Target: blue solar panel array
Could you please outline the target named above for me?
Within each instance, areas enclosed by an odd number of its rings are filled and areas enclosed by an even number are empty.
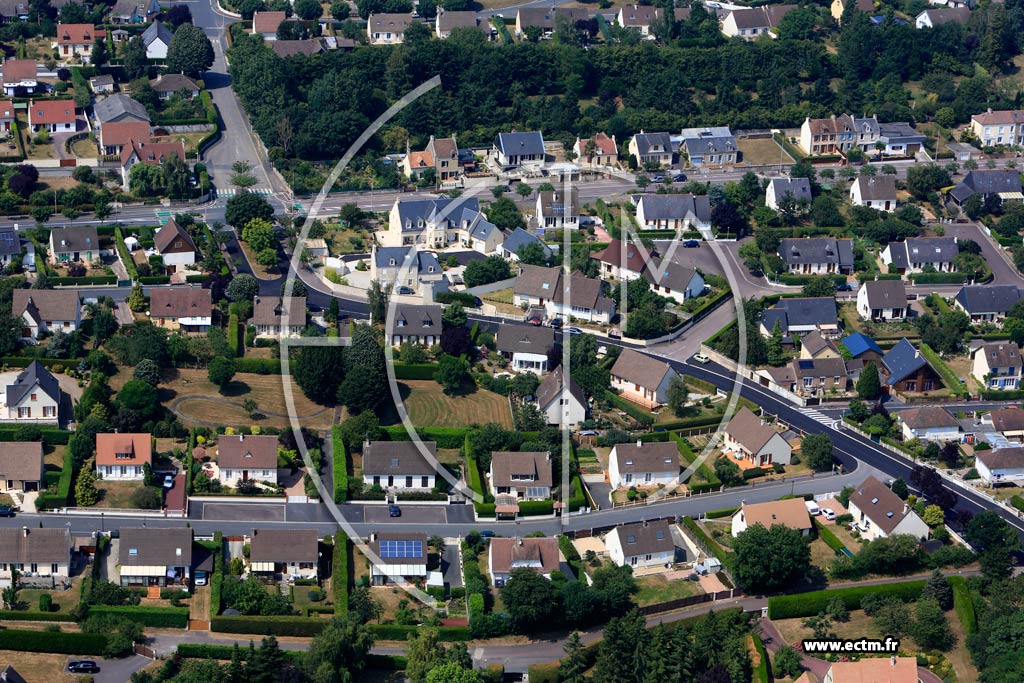
[[[423,553],[423,545],[422,541],[389,540],[382,540],[380,543],[380,558],[416,559],[422,557]]]

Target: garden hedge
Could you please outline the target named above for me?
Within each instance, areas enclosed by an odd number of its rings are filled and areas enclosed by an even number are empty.
[[[135,605],[137,606],[92,606],[89,611],[90,615],[107,614],[138,622],[145,626],[155,628],[187,628],[189,612],[188,607],[164,607]]]
[[[733,563],[733,556],[728,553],[702,529],[699,525],[693,518],[687,516],[682,518],[683,525],[695,535],[705,547],[706,550],[710,552],[721,562],[723,566],[728,567]]]
[[[732,508],[727,508],[707,511],[704,517],[711,519],[716,519],[730,517],[736,513],[740,509],[737,507]]]
[[[824,542],[833,550],[840,553],[846,546],[836,537],[834,533],[819,521],[820,520],[815,519],[815,525],[816,525],[819,537]]]
[[[940,376],[947,388],[957,396],[962,399],[968,398],[970,394],[965,385],[949,367],[941,357],[927,344],[922,341],[919,345],[919,350],[922,355]]]
[[[349,589],[348,585],[349,569],[349,546],[351,542],[344,532],[338,531],[335,536],[334,541],[332,576],[332,589],[335,615],[342,616],[348,614]]]
[[[224,572],[223,545],[223,533],[217,530],[214,534],[214,542],[215,548],[213,552],[214,563],[213,568],[213,572],[210,578],[211,593],[210,600],[209,615],[211,619],[220,613],[222,604],[222,588]]]
[[[963,576],[950,576],[948,581],[952,588],[953,593],[954,609],[963,627],[965,634],[970,635],[977,632],[977,618],[973,601]]]
[[[123,233],[120,226],[114,226],[114,233],[115,248],[121,261],[125,268],[129,277],[133,280],[138,280],[139,274],[133,259],[125,244]]]
[[[655,420],[655,416],[651,413],[647,411],[616,394],[610,390],[606,390],[604,394],[604,399],[608,401],[613,407],[624,412],[636,420],[643,425],[648,426],[652,425]]]
[[[368,654],[366,658],[366,668],[373,670],[398,671],[405,671],[407,664],[407,657],[395,655]]]
[[[905,582],[872,586],[860,586],[790,595],[770,597],[768,603],[768,618],[773,619],[802,618],[815,616],[825,610],[830,600],[837,598],[841,598],[848,610],[860,609],[862,599],[868,595],[877,595],[881,597],[894,596],[906,602],[913,602],[919,598],[926,581],[917,580]]]
[[[42,653],[102,656],[107,645],[107,636],[99,634],[72,633],[6,629],[0,629],[0,650],[7,650]]]
[[[0,620],[17,621],[64,622],[72,622],[76,619],[69,613],[65,612],[21,611],[3,610],[0,613]]]
[[[330,623],[329,619],[292,616],[218,616],[211,620],[211,631],[216,632],[261,635],[315,637]],[[409,636],[418,634],[423,627],[388,624],[368,624],[367,628],[376,640],[407,640]],[[440,640],[445,642],[468,641],[470,636],[468,627],[441,627],[437,629]]]
[[[758,655],[759,659],[758,664],[754,670],[754,680],[758,683],[771,683],[772,678],[769,673],[769,659],[762,641],[760,637],[757,633],[752,633],[752,637],[754,648]]]
[[[1024,497],[1019,495],[1015,495],[1011,497],[1010,502],[1012,506],[1021,511],[1024,512]]]
[[[204,284],[209,280],[210,276],[207,274],[191,274],[186,276],[186,283],[191,284]]]
[[[142,285],[150,286],[151,285],[162,285],[170,283],[170,276],[166,275],[152,275],[148,276],[138,276],[138,282]]]
[[[1024,390],[994,390],[990,391],[986,390],[980,392],[982,398],[986,400],[992,400],[996,401],[1001,400],[1017,400],[1024,399]]]
[[[253,358],[237,358],[235,361],[235,369],[237,373],[251,373],[264,375],[273,374],[281,374],[281,359]]]
[[[74,432],[56,429],[57,428],[41,428],[40,431],[43,442],[50,445],[66,445]],[[0,429],[0,442],[17,441],[24,437],[19,432],[19,427],[4,427]]]
[[[439,366],[435,363],[409,364],[398,362],[393,364],[396,379],[413,380],[433,380],[436,372]]]
[[[332,444],[333,460],[332,465],[334,494],[333,499],[336,504],[346,503],[348,490],[347,484],[348,480],[348,454],[340,434],[340,426],[335,424],[332,428]]]
[[[913,283],[918,285],[937,284],[963,284],[967,279],[967,274],[963,273],[928,273],[922,272],[920,273],[911,273],[907,276]]]
[[[540,501],[519,501],[519,516],[525,516],[553,515],[553,509],[554,501],[550,500],[544,500]]]
[[[434,302],[441,304],[461,303],[464,307],[475,307],[476,296],[462,292],[440,292],[434,295]]]
[[[54,287],[71,286],[104,285],[117,285],[117,277],[114,275],[102,275],[100,276],[66,277],[54,277],[50,278],[50,282]]]
[[[239,332],[239,322],[238,315],[233,312],[229,314],[226,332],[227,342],[232,352],[234,358],[241,356],[240,347],[244,352],[244,347],[241,342]]]
[[[558,535],[558,542],[561,553],[565,556],[567,562],[572,569],[577,580],[584,580],[584,565],[581,557],[570,539],[564,535]]]

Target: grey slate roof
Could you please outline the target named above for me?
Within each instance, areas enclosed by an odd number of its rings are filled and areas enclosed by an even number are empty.
[[[43,477],[43,451],[41,442],[0,442],[0,480],[23,481],[40,481]]]
[[[769,182],[774,190],[776,201],[781,200],[788,192],[794,200],[798,201],[805,200],[810,202],[812,197],[810,182],[808,178],[774,178]]]
[[[783,298],[772,308],[764,311],[762,322],[763,326],[770,331],[774,326],[775,320],[779,321],[783,334],[788,334],[790,327],[809,326],[818,327],[836,325],[838,321],[835,299],[831,297],[819,297],[817,298]]]
[[[499,133],[495,139],[494,145],[500,152],[506,156],[538,155],[543,158],[545,151],[544,141],[541,132],[537,131],[525,132]]]
[[[252,315],[249,320],[250,325],[268,325],[280,328],[287,312],[288,325],[292,327],[305,326],[307,319],[306,297],[258,296],[254,298]]]
[[[660,146],[664,153],[672,153],[674,149],[670,134],[666,132],[657,132],[653,133],[639,133],[634,136],[637,150],[640,155],[644,155],[649,154],[654,147]]]
[[[434,466],[424,458],[417,447],[417,443],[410,441],[376,441],[363,445],[363,475],[428,475],[435,474]],[[436,442],[421,442],[429,453],[436,456]]]
[[[611,533],[618,536],[625,557],[636,556],[674,551],[675,547],[671,532],[666,520],[651,520],[622,525],[613,529]]]
[[[254,529],[251,534],[250,545],[250,562],[273,562],[278,563],[301,562],[317,562],[319,558],[317,530],[313,529]]]
[[[504,250],[513,253],[518,254],[520,249],[527,244],[534,243],[540,244],[546,255],[550,256],[552,252],[550,248],[534,234],[528,232],[522,228],[517,227],[506,239],[501,247]]]
[[[61,391],[57,379],[41,364],[37,361],[32,361],[28,367],[18,375],[13,384],[8,385],[6,389],[7,406],[18,404],[31,390],[37,383],[41,390],[59,403]]]
[[[128,119],[132,119],[146,122],[150,121],[149,115],[144,105],[124,94],[118,93],[107,96],[94,104],[94,114],[101,124]]]
[[[904,337],[882,357],[881,362],[889,374],[886,382],[892,386],[918,371],[922,367],[929,364],[920,352]]]
[[[679,454],[677,445],[671,441],[666,442],[640,442],[620,443],[613,448],[612,456],[616,458],[619,473],[670,472],[678,472],[679,464]]]
[[[21,253],[22,249],[19,235],[12,226],[8,227],[0,227],[0,255],[16,255]]]
[[[911,263],[951,263],[960,252],[954,237],[923,237],[921,238],[909,238],[901,243],[892,243],[888,245],[892,259],[892,265],[898,268],[909,268]]]
[[[191,567],[193,534],[191,528],[121,528],[120,533],[118,560],[122,566],[180,566]]]
[[[910,512],[905,511],[905,506],[902,500],[880,481],[873,476],[869,476],[850,496],[850,501],[870,519],[874,524],[882,529],[886,534],[891,533]]]
[[[884,174],[876,176],[859,176],[855,182],[855,185],[860,188],[860,195],[862,200],[867,201],[872,200],[876,201],[893,200],[897,197],[896,185],[894,176]]]
[[[938,406],[922,406],[898,412],[899,419],[912,429],[923,429],[947,427],[959,427],[959,421],[944,409]]]
[[[152,23],[142,34],[142,41],[147,47],[159,38],[164,44],[169,45],[172,37],[171,31],[161,22],[158,20]]]
[[[54,247],[54,251],[58,253],[93,250],[99,251],[99,239],[95,226],[77,226],[67,228],[52,228],[51,233],[51,242]]]
[[[1024,291],[1013,285],[969,285],[961,288],[955,299],[967,313],[974,315],[995,313],[996,314],[1004,314],[1016,303],[1022,299]]]
[[[679,194],[652,194],[643,194],[637,202],[643,204],[644,217],[647,219],[662,220],[682,219],[691,216],[695,218],[697,222],[710,224],[711,220],[711,210],[709,197],[705,195]]]
[[[789,265],[812,264],[835,264],[841,268],[852,267],[854,263],[853,250],[852,239],[820,238],[805,238],[801,239],[783,239],[778,249],[779,256]]]
[[[971,170],[961,183],[954,188],[950,193],[958,202],[962,202],[974,194],[996,194],[1004,192],[1021,192],[1021,186],[1020,172],[1014,170],[986,170]]]
[[[685,291],[698,274],[697,269],[690,265],[684,265],[673,259],[664,258],[657,263],[652,259],[648,264],[645,274],[646,278],[653,284],[668,288],[676,292]]]
[[[546,376],[540,384],[536,392],[537,405],[543,410],[562,395],[562,390],[564,383],[564,373],[561,365]],[[587,406],[583,390],[570,375],[568,388],[569,394],[583,406]]]
[[[460,197],[452,199],[446,198],[399,201],[397,205],[400,223],[403,230],[410,230],[421,229],[421,223],[446,221],[451,226],[474,220],[480,211],[479,200],[475,197]]]
[[[901,280],[877,280],[863,283],[865,289],[869,307],[873,309],[890,308],[907,308],[907,295],[905,283]]]
[[[188,247],[193,251],[197,250],[194,242],[189,233],[172,218],[154,235],[154,245],[158,253],[162,253],[168,249],[177,238],[183,239]]]
[[[0,564],[39,564],[68,563],[70,559],[71,537],[68,528],[1,528],[0,533]]]
[[[419,305],[399,303],[396,307],[395,318],[395,326],[392,330],[391,334],[440,335],[442,328],[442,306],[437,304],[429,305]]]
[[[544,355],[556,342],[554,329],[549,327],[505,325],[499,328],[496,340],[496,347],[499,352],[508,353],[524,353]]]
[[[807,359],[794,358],[791,363],[795,377],[801,379],[806,377],[821,378],[835,377],[846,378],[848,374],[845,362],[842,358],[829,358]]]
[[[736,140],[733,135],[718,137],[708,136],[686,139],[684,139],[682,144],[691,158],[711,154],[720,154],[737,152],[738,148]]]
[[[169,73],[167,74],[162,74],[157,78],[150,81],[150,87],[157,92],[165,92],[176,93],[183,89],[191,91],[200,91],[199,85],[192,79],[182,74]],[[281,42],[291,42],[289,41],[278,41]]]
[[[549,487],[553,486],[553,470],[549,453],[545,451],[517,452],[502,451],[492,452],[491,468],[493,473],[491,484],[494,487],[525,487],[531,485]],[[513,480],[512,475],[533,475],[532,481]]]
[[[624,349],[614,364],[611,370],[612,376],[621,378],[627,382],[637,384],[644,388],[652,390],[657,388],[668,373],[675,374],[673,369],[665,362],[631,349]]]
[[[53,290],[19,289],[13,291],[12,314],[19,317],[27,311],[37,323],[41,321],[69,321],[78,319],[81,306],[81,301],[78,292],[73,290]]]
[[[1010,343],[1006,343],[994,342],[983,345],[975,350],[972,357],[979,353],[983,354],[987,361],[989,368],[1018,368],[1024,366],[1024,359],[1022,359],[1021,350],[1016,344]]]
[[[308,56],[324,52],[325,48],[321,39],[317,38],[302,40],[276,40],[269,43],[272,50],[280,57],[285,58],[297,55],[304,55]]]
[[[374,254],[375,263],[378,268],[391,267],[403,267],[408,254],[414,247],[379,247]],[[441,273],[442,270],[435,255],[431,252],[417,251],[415,255],[415,260],[410,264],[410,268],[415,268],[418,273],[430,272]],[[390,264],[394,259],[394,265]]]

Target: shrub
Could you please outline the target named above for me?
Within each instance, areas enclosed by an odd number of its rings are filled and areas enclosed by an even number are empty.
[[[339,531],[335,534],[332,571],[332,589],[335,615],[342,616],[348,614],[348,604],[349,594],[348,577],[349,573],[348,568],[349,546],[351,542],[343,532]]]
[[[72,633],[60,633],[7,629],[2,629],[0,633],[0,649],[29,652],[102,656],[107,647],[107,636],[100,634]]]
[[[860,609],[862,600],[867,596],[887,597],[894,596],[906,602],[912,602],[917,600],[926,582],[919,580],[891,584],[872,586],[857,586],[839,589],[818,591],[800,594],[770,597],[768,603],[769,619],[782,619],[814,616],[826,610],[829,602],[835,598],[842,598],[848,610]]]
[[[763,476],[765,475],[765,471],[759,467],[753,467],[743,471],[742,476],[742,480],[747,480]]]
[[[90,606],[89,613],[90,617],[100,615],[110,615],[137,622],[145,626],[156,628],[186,628],[188,624],[189,609],[185,607],[165,607],[136,605],[132,606],[95,606]]]
[[[970,635],[977,632],[977,619],[974,605],[965,581],[962,576],[952,576],[947,578],[953,590],[953,603],[955,612],[963,627],[965,634]]]
[[[51,612],[52,608],[52,596],[48,593],[44,593],[39,596],[39,608],[40,612],[46,613]]]

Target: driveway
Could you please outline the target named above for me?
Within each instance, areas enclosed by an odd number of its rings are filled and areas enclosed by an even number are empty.
[[[153,661],[138,654],[124,659],[104,659],[99,661],[100,672],[92,677],[96,683],[123,683],[131,678],[132,674],[140,670]]]
[[[451,588],[456,588],[464,586],[460,556],[461,553],[458,539],[452,539],[446,539],[441,561],[441,565],[444,577],[444,582]]]
[[[366,523],[380,524],[385,523],[406,523],[443,524],[447,522],[446,508],[441,506],[414,506],[400,505],[401,517],[391,518],[388,507],[383,505],[373,506],[367,505],[364,510],[364,519]]]
[[[1011,284],[1024,288],[1024,279],[1011,262],[1007,254],[987,235],[982,227],[976,223],[963,223],[961,224],[944,224],[946,236],[951,236],[961,240],[973,240],[980,246],[983,257],[992,270],[994,277],[993,284]]]
[[[673,255],[673,262],[689,267],[693,267],[705,274],[723,275],[722,267],[712,251],[704,242],[700,242],[701,246],[694,248],[684,248],[680,243],[676,248]],[[671,247],[672,242],[668,240],[655,240],[654,244],[658,251],[659,255],[664,256]]]
[[[602,481],[600,482],[584,482],[599,510],[612,507],[611,498],[612,486],[607,482]]]

